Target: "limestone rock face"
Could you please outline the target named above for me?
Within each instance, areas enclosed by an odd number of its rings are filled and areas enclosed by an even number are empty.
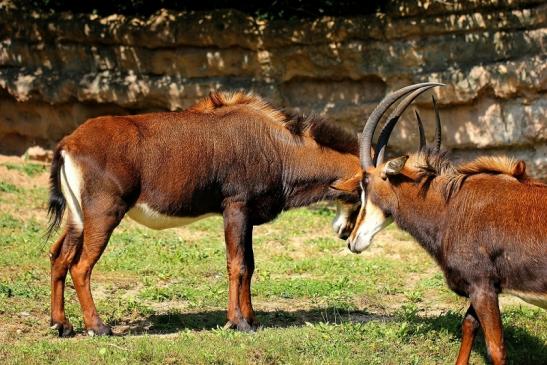
[[[259,20],[236,11],[223,10],[206,13],[160,11],[148,18],[61,13],[52,15],[21,12],[11,6],[0,4],[0,153],[22,153],[30,146],[37,144],[48,148],[90,117],[106,114],[123,114],[162,110],[181,110],[215,89],[252,89],[282,107],[304,113],[316,113],[358,131],[378,101],[388,92],[411,83],[438,80],[448,85],[433,91],[442,113],[444,146],[459,159],[477,154],[506,154],[525,159],[532,174],[547,180],[547,51],[547,5],[541,0],[502,0],[445,2],[428,0],[396,0],[390,2],[384,13],[368,16],[328,17],[312,20]],[[392,153],[412,152],[417,147],[417,127],[410,110],[395,131],[391,144]],[[416,106],[426,123],[426,132],[430,138],[434,128],[430,95],[417,99]]]

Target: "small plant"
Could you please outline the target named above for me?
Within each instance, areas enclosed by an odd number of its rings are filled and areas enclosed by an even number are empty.
[[[13,297],[13,290],[7,285],[3,283],[0,283],[0,297],[7,298]]]
[[[417,303],[422,302],[423,298],[423,292],[419,290],[415,290],[411,291],[405,292],[405,295],[409,301],[413,303]]]
[[[20,191],[20,189],[15,185],[7,182],[1,181],[0,182],[0,192],[12,193],[16,193]]]

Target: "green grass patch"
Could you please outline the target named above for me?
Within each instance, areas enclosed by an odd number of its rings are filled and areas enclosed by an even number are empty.
[[[92,289],[100,315],[120,335],[112,338],[92,338],[81,335],[84,331],[81,311],[71,281],[67,279],[66,312],[79,335],[72,339],[59,339],[48,329],[49,309],[49,272],[48,245],[44,242],[47,187],[22,188],[0,180],[0,288],[0,364],[40,364],[44,363],[77,364],[187,364],[435,364],[454,363],[459,348],[461,320],[467,303],[450,292],[434,262],[403,232],[393,225],[380,234],[370,250],[358,256],[344,251],[345,243],[335,237],[330,227],[335,211],[328,205],[285,212],[272,223],[254,229],[255,274],[252,286],[253,299],[261,329],[252,335],[224,329],[228,289],[223,225],[221,217],[209,218],[177,230],[153,231],[126,220],[116,229],[104,254],[94,270]],[[503,319],[510,364],[547,364],[547,312],[525,305],[504,306]],[[478,336],[471,359],[471,364],[488,364],[483,339]],[[34,172],[23,172],[30,177]]]
[[[20,189],[15,185],[7,182],[1,181],[0,182],[0,192],[9,193],[16,193],[20,191]]]
[[[30,177],[34,177],[43,173],[48,170],[46,165],[26,162],[28,163],[4,163],[3,165],[9,170],[13,170],[21,172]]]

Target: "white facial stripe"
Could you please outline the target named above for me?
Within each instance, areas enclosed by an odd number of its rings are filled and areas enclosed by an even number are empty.
[[[353,210],[353,205],[340,202],[337,202],[337,210],[336,215],[333,221],[333,228],[335,232],[339,235],[343,232],[349,221],[351,214]]]
[[[60,171],[61,189],[66,201],[71,214],[71,221],[69,222],[72,226],[80,231],[83,231],[83,215],[81,201],[81,187],[83,183],[81,172],[69,154],[65,151],[61,151],[64,161]]]
[[[353,252],[361,252],[369,246],[374,236],[381,230],[392,222],[392,218],[386,218],[382,210],[368,199],[367,198],[366,205],[363,205],[361,209],[365,209],[365,215],[359,227],[357,227],[357,232],[354,240],[350,243],[350,247]],[[362,199],[364,199],[364,191],[362,194]]]
[[[366,214],[364,219],[360,227],[358,232],[362,232],[362,234],[367,234],[374,235],[385,226],[387,220],[382,210],[371,202],[368,200],[366,206]]]

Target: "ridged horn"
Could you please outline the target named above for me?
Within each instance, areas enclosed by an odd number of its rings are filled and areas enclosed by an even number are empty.
[[[444,84],[427,82],[428,83],[421,83],[408,86],[398,90],[386,96],[374,110],[367,120],[363,129],[362,140],[360,151],[361,164],[363,169],[367,169],[374,166],[371,155],[372,138],[376,127],[379,121],[388,108],[396,101],[403,96],[417,89],[427,86],[441,86]]]
[[[419,130],[419,136],[420,140],[419,151],[422,151],[426,146],[426,139],[423,124],[419,114],[417,110],[415,110],[415,113],[418,126]]]
[[[432,95],[432,100],[435,113],[436,123],[435,136],[434,140],[433,151],[434,153],[438,153],[440,151],[441,143],[441,124],[440,117],[435,98]]]
[[[400,117],[405,111],[408,106],[420,95],[424,92],[435,86],[436,85],[430,85],[415,90],[409,94],[401,101],[390,115],[387,122],[383,128],[379,136],[375,151],[376,151],[375,157],[372,162],[377,166],[383,162],[386,148],[391,134]]]

